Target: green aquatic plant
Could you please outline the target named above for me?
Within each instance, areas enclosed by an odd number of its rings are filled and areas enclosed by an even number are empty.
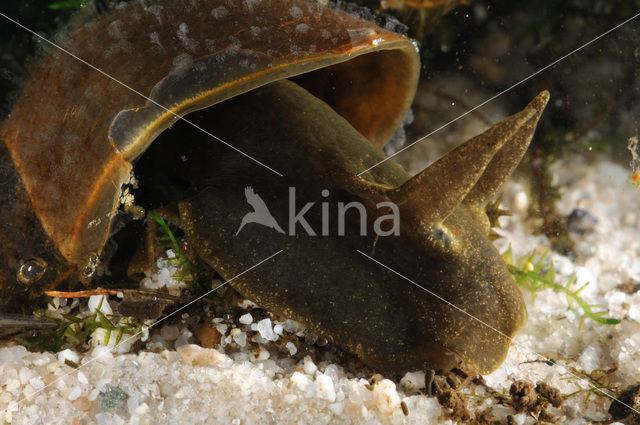
[[[73,9],[78,8],[87,3],[88,3],[88,0],[64,0],[62,1],[57,1],[49,5],[49,9],[56,10],[69,9]]]
[[[161,234],[157,238],[158,242],[162,243],[167,248],[173,249],[174,257],[168,258],[167,262],[172,265],[180,267],[180,271],[171,277],[177,281],[190,282],[194,280],[195,276],[195,269],[187,257],[186,252],[182,249],[178,239],[165,220],[157,214],[149,210],[149,216],[159,225]]]
[[[158,242],[168,249],[170,249],[174,252],[174,256],[166,259],[169,264],[179,267],[179,271],[174,274],[172,278],[177,281],[188,282],[192,282],[197,293],[200,294],[208,293],[205,297],[209,300],[221,303],[231,303],[230,298],[233,291],[230,291],[230,287],[225,288],[224,293],[219,295],[216,292],[210,293],[211,288],[211,283],[214,277],[212,271],[203,265],[196,265],[190,260],[186,251],[182,248],[182,244],[180,239],[172,229],[170,224],[157,214],[149,210],[149,216],[158,224],[160,233],[156,238]]]
[[[58,352],[67,348],[76,348],[88,344],[89,339],[95,330],[103,328],[106,332],[103,344],[108,345],[115,332],[115,346],[120,342],[125,333],[134,334],[139,331],[138,326],[132,323],[126,323],[122,325],[115,325],[100,309],[105,298],[103,297],[93,314],[84,318],[69,314],[62,314],[62,319],[52,318],[49,319],[58,323],[58,327],[51,331],[43,331],[24,338],[19,338],[18,342],[33,351],[43,351]]]
[[[533,251],[519,259],[515,260],[514,259],[511,247],[503,254],[503,258],[507,265],[508,270],[513,276],[517,285],[531,292],[533,299],[537,293],[544,290],[551,289],[559,293],[564,293],[571,308],[574,302],[584,311],[584,316],[581,318],[580,327],[586,318],[588,318],[600,324],[613,325],[620,323],[619,319],[606,317],[607,310],[595,310],[601,307],[596,304],[589,304],[579,295],[591,282],[587,282],[576,290],[570,289],[576,280],[576,274],[572,275],[567,282],[563,284],[556,281],[556,274],[554,265],[549,259],[549,250],[546,250],[539,256]]]
[[[605,379],[617,371],[617,368],[607,369],[596,369],[589,373],[583,371],[573,367],[568,368],[573,376],[562,378],[564,380],[570,380],[578,389],[570,393],[564,394],[562,396],[565,400],[575,395],[586,393],[588,398],[591,395],[598,397],[607,399],[616,394],[618,386],[614,385],[609,381]],[[584,386],[580,385],[580,382],[573,382],[573,378],[578,376],[587,381],[588,385]]]

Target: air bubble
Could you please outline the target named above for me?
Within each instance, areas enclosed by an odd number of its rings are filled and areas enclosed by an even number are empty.
[[[96,254],[91,254],[88,259],[87,263],[83,270],[83,274],[85,278],[89,278],[93,276],[95,274],[100,263],[100,259],[98,255]]]
[[[28,285],[32,284],[41,279],[46,271],[47,267],[47,262],[39,258],[31,258],[24,261],[19,268],[17,276],[19,281],[24,284]]]

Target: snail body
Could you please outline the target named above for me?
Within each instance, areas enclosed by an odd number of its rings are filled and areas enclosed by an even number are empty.
[[[371,24],[315,4],[292,0],[254,2],[186,1],[133,3],[113,11],[70,34],[64,48],[109,75],[105,76],[62,52],[52,51],[27,85],[0,133],[18,186],[24,187],[18,200],[33,216],[41,239],[1,254],[3,270],[2,293],[5,302],[21,284],[15,278],[15,267],[33,251],[82,272],[100,255],[118,217],[131,200],[126,188],[137,178],[143,190],[156,177],[167,183],[158,202],[177,205],[187,237],[201,257],[246,297],[277,313],[301,321],[314,333],[326,336],[376,369],[397,371],[428,366],[437,369],[450,366],[454,353],[483,373],[496,369],[507,354],[509,339],[524,323],[526,314],[521,295],[489,238],[489,225],[484,209],[523,156],[549,94],[542,93],[523,111],[504,120],[454,150],[413,178],[380,151],[402,119],[414,94],[419,71],[418,55],[411,41]],[[243,220],[250,213],[263,218],[269,210],[269,225]],[[302,215],[291,203],[292,188],[295,192],[294,204],[317,206]],[[245,274],[246,269],[281,249],[282,253]],[[342,205],[343,216],[326,220],[325,208],[338,211]],[[62,274],[40,276],[42,288]],[[96,47],[102,33],[111,38],[105,49]],[[345,205],[361,204],[345,212]],[[16,232],[7,235],[20,241]]]

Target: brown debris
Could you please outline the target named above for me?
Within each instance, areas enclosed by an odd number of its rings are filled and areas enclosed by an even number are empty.
[[[470,420],[471,416],[467,409],[464,401],[458,393],[452,390],[447,389],[438,394],[437,399],[441,406],[448,410],[449,418],[454,421],[463,422]]]
[[[483,376],[482,375],[478,375],[473,378],[472,383],[479,386],[483,386],[489,388],[486,383]]]
[[[205,322],[201,324],[197,334],[197,337],[201,344],[205,348],[213,348],[219,343],[221,336],[217,329],[211,322]]]
[[[544,409],[539,413],[538,418],[538,422],[548,422],[552,423],[555,421],[555,417],[551,414],[547,413]]]
[[[449,374],[446,377],[446,381],[451,388],[453,389],[457,389],[460,387],[461,383],[459,379],[455,375]]]
[[[175,305],[175,301],[157,297],[152,297],[135,293],[123,292],[124,297],[117,307],[118,313],[123,316],[129,317],[133,317],[140,320],[152,319],[154,320],[165,314],[165,310],[170,306]]]
[[[147,289],[131,288],[115,289],[96,288],[96,289],[76,291],[56,291],[52,290],[44,291],[44,294],[51,297],[68,298],[84,298],[99,295],[107,295],[105,296],[124,294],[136,294],[151,297],[161,298],[178,302],[183,301],[182,298],[171,295],[165,292]]]
[[[640,410],[640,385],[631,385],[624,389],[611,404],[608,411],[614,420],[626,420],[626,423],[631,424],[640,424],[640,415],[636,411]]]
[[[516,381],[511,385],[510,392],[514,409],[519,413],[533,409],[537,405],[538,397],[531,382],[523,381]]]
[[[616,289],[627,294],[633,294],[639,291],[640,289],[640,283],[628,282],[627,282],[619,285],[618,285]]]
[[[504,421],[494,420],[491,411],[491,409],[487,408],[480,412],[475,412],[475,418],[469,423],[472,425],[505,425]]]
[[[439,389],[434,385],[435,371],[432,369],[430,369],[426,371],[425,376],[425,394],[428,396],[433,396],[437,394]]]
[[[470,376],[468,372],[458,367],[453,367],[450,372],[458,376],[463,380],[467,380],[469,377]]]
[[[403,412],[404,416],[408,416],[409,414],[408,406],[407,405],[405,401],[402,401],[401,404],[401,408]]]
[[[562,406],[564,401],[559,390],[555,388],[544,382],[539,382],[536,387],[535,390],[538,394],[548,400],[550,404],[554,407],[558,408]]]

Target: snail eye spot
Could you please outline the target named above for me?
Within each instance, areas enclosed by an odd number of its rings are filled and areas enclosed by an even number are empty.
[[[439,226],[432,229],[430,233],[430,238],[435,241],[441,246],[445,249],[448,250],[452,249],[456,242],[455,236],[448,229]]]
[[[32,284],[38,281],[43,276],[46,271],[48,266],[47,262],[39,258],[31,258],[24,261],[20,266],[18,270],[17,277],[20,282],[26,285]]]

